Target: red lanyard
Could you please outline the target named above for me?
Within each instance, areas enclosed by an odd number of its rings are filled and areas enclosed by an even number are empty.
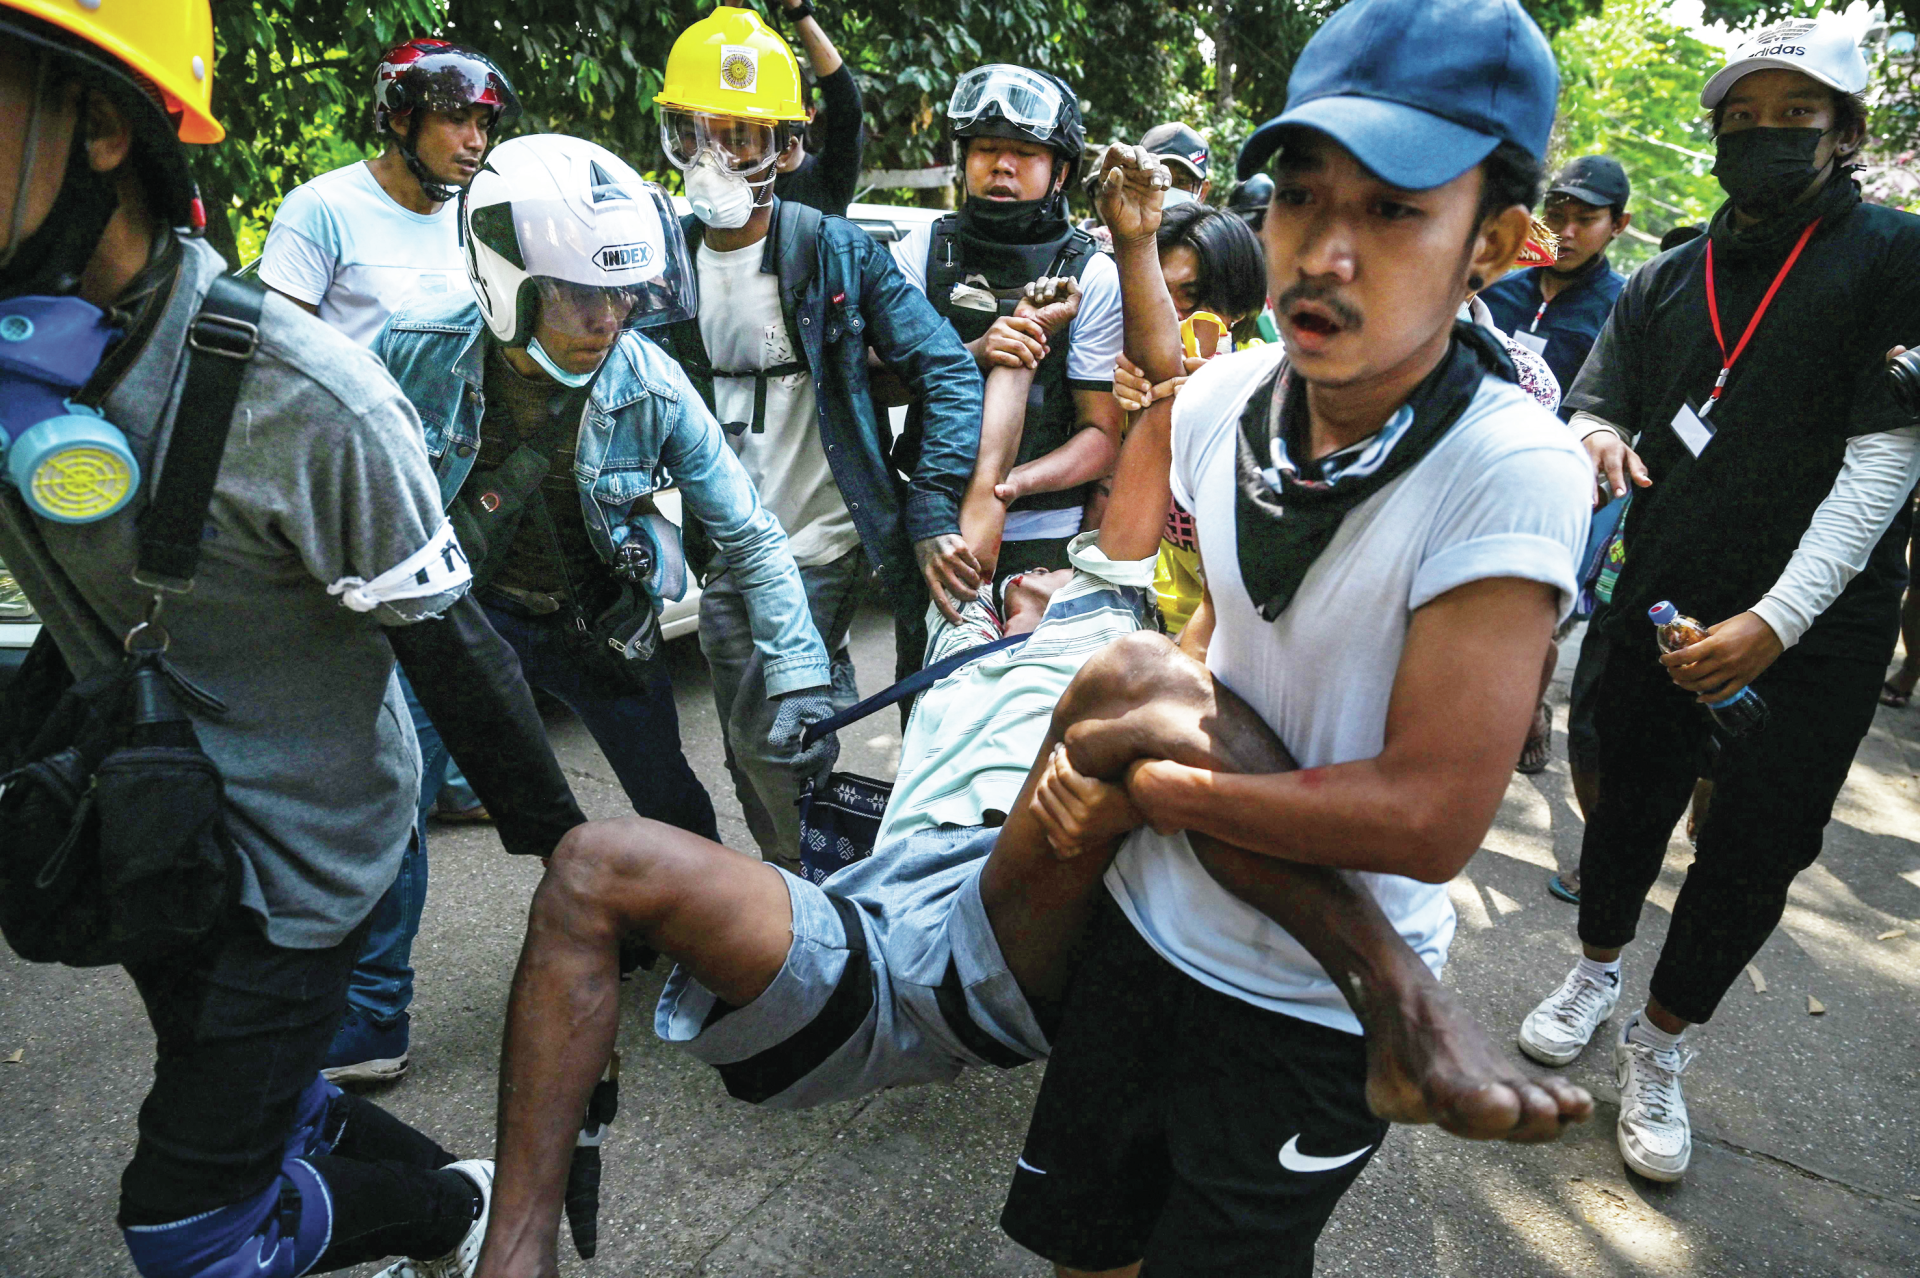
[[[1803,232],[1764,296],[1731,354],[1727,352],[1718,313],[1713,258],[1713,244],[1710,236],[1705,256],[1706,296],[1714,335],[1723,355],[1723,365],[1707,402],[1700,410],[1700,417],[1708,415],[1721,396],[1732,368],[1743,352],[1775,296],[1813,234],[1823,219],[1817,217]]]

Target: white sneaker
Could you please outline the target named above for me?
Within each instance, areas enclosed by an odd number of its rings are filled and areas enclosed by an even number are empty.
[[[1618,972],[1613,985],[1591,979],[1576,965],[1559,988],[1525,1018],[1518,1034],[1520,1049],[1533,1059],[1552,1068],[1568,1065],[1586,1048],[1597,1028],[1611,1017],[1619,997]]]
[[[377,1274],[374,1278],[473,1278],[487,1229],[495,1164],[491,1159],[456,1161],[444,1169],[462,1173],[478,1187],[482,1202],[480,1214],[455,1248],[441,1257],[423,1261],[404,1258]]]
[[[1647,1178],[1663,1182],[1679,1181],[1689,1165],[1691,1153],[1690,1123],[1679,1077],[1698,1053],[1682,1046],[1662,1049],[1630,1040],[1624,1027],[1615,1045],[1614,1064],[1620,1091],[1620,1114],[1616,1131],[1618,1147],[1628,1168]]]

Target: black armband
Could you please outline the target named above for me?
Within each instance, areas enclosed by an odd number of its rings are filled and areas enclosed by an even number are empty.
[[[800,4],[790,8],[782,6],[780,12],[789,23],[796,23],[800,20],[815,16],[815,11],[809,0],[803,0]]]

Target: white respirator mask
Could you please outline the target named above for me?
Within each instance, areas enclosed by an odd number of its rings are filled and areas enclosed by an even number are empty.
[[[751,218],[757,202],[753,184],[740,174],[726,170],[710,156],[704,155],[683,174],[686,195],[695,216],[706,226],[717,229],[737,229],[745,226]]]

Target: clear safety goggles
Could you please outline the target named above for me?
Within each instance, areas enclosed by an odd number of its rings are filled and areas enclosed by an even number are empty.
[[[956,127],[965,127],[984,117],[993,107],[1008,122],[1045,139],[1057,125],[1063,100],[1059,86],[1051,80],[1027,68],[1008,64],[992,64],[976,68],[962,75],[956,84],[947,112]]]
[[[773,124],[743,118],[700,113],[672,108],[663,108],[660,114],[661,145],[669,161],[680,170],[690,169],[703,153],[711,153],[724,168],[735,173],[752,173],[771,165],[778,157],[780,148],[778,132]]]

